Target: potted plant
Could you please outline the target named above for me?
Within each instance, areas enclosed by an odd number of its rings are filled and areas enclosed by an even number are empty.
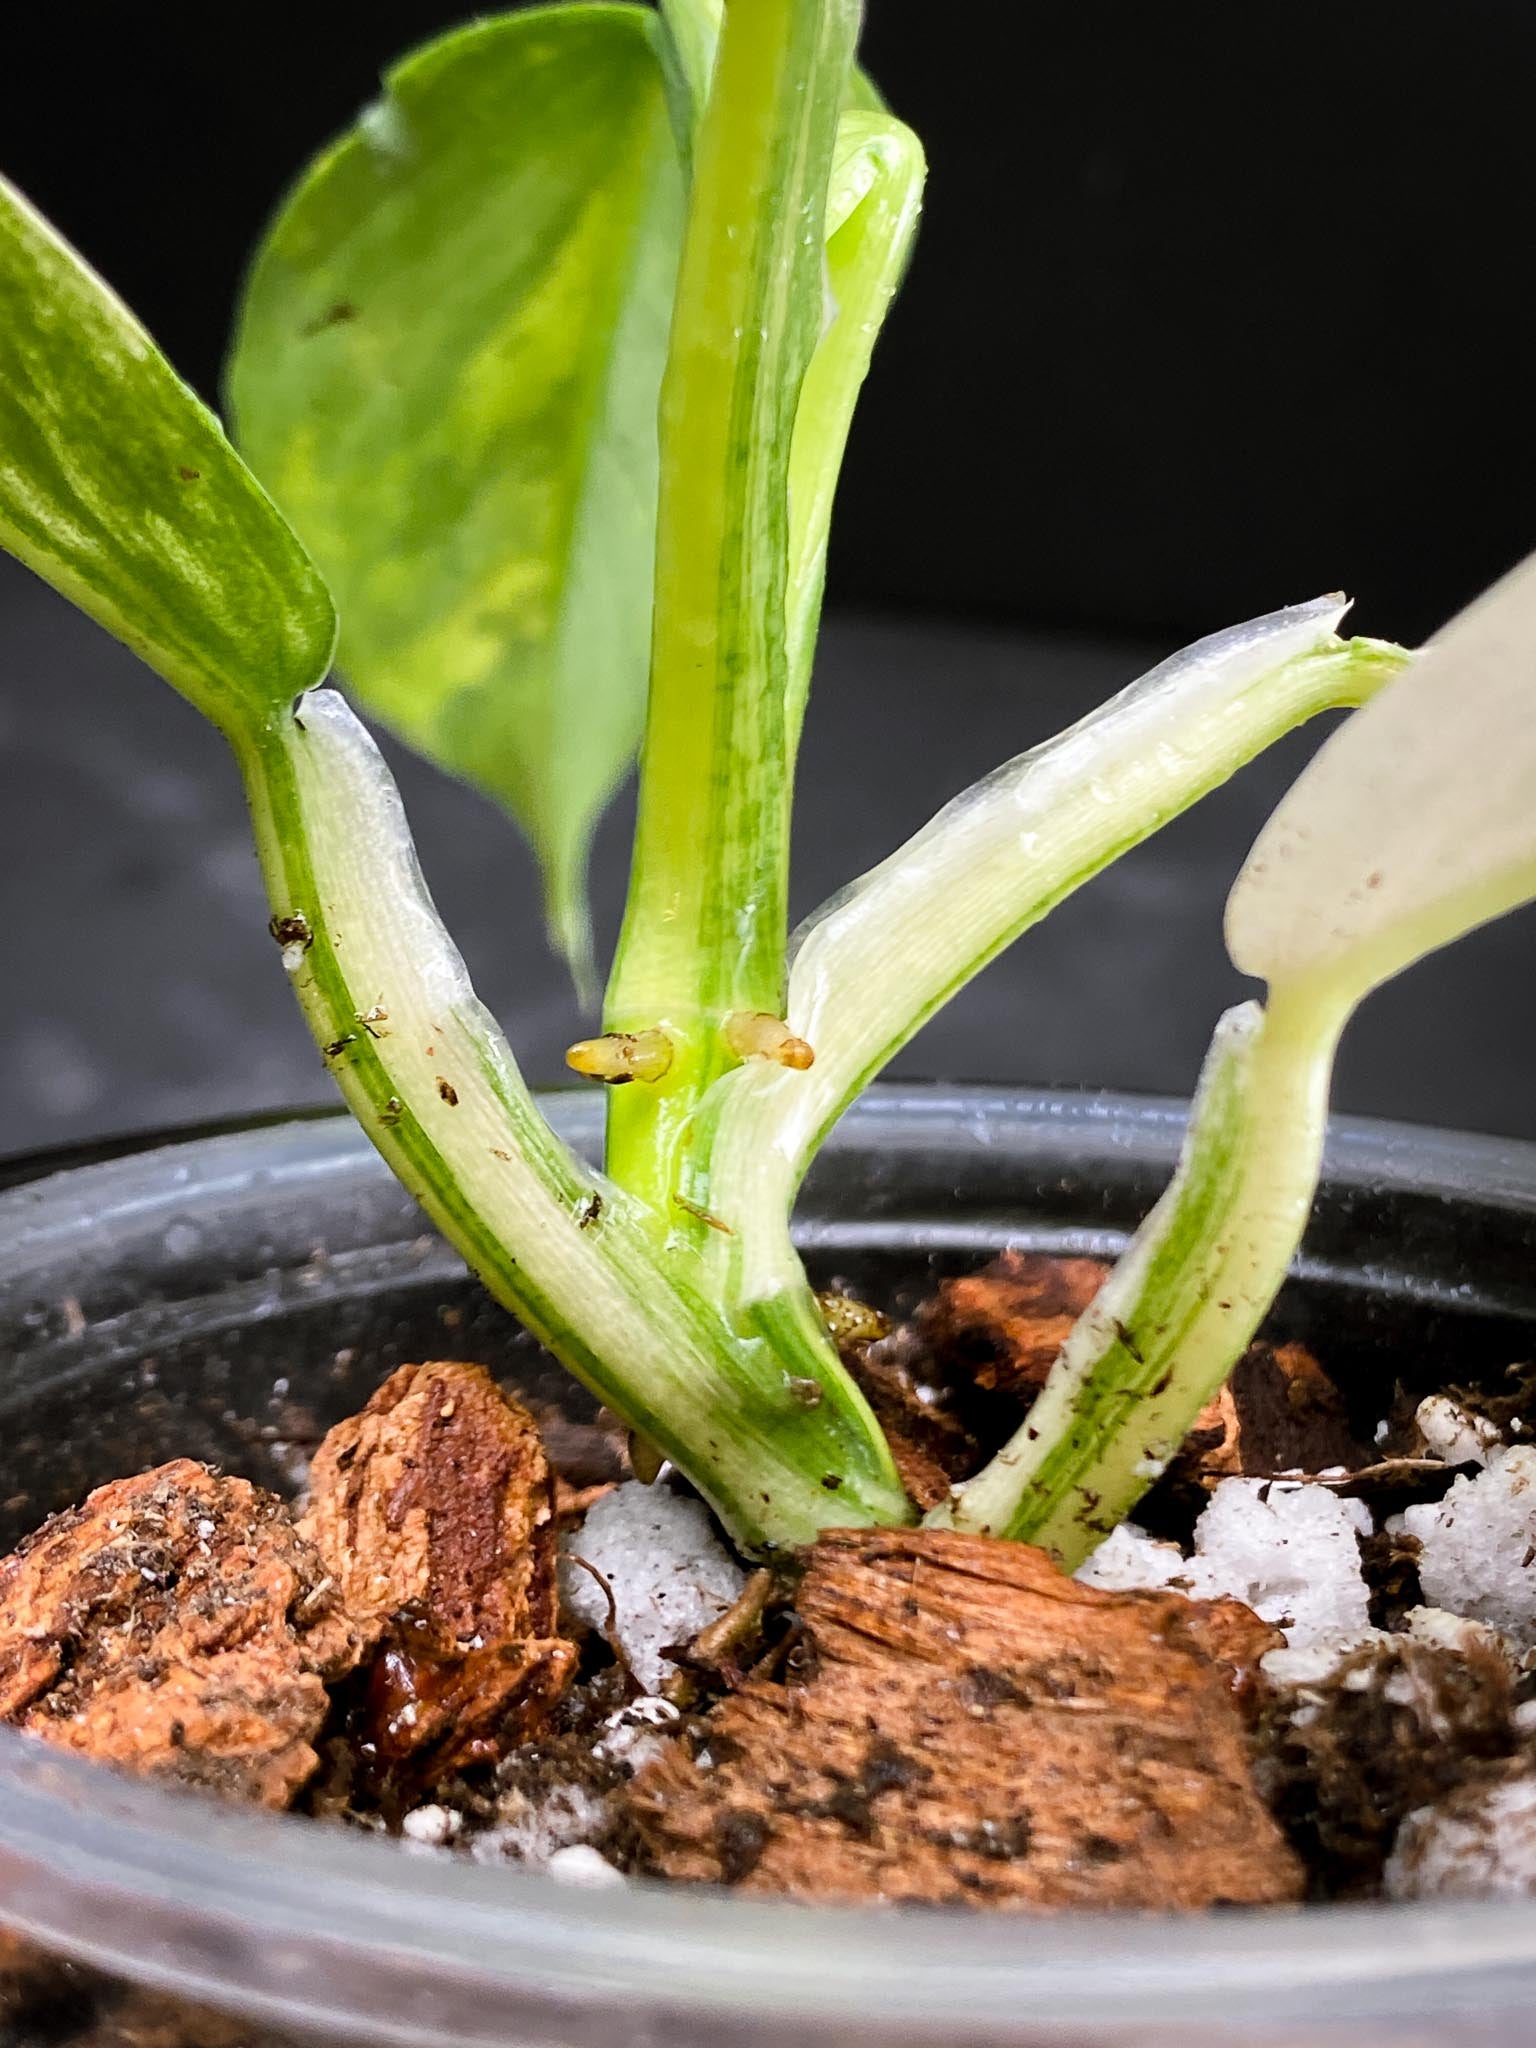
[[[1333,596],[1213,635],[956,799],[917,835],[810,920],[791,948],[786,925],[789,789],[809,681],[836,469],[876,336],[917,224],[923,157],[857,66],[852,0],[565,6],[474,23],[405,60],[380,104],[306,174],[253,268],[229,381],[247,465],[128,313],[18,194],[0,201],[0,540],[144,656],[229,738],[244,777],[272,911],[270,932],[322,1054],[369,1141],[488,1291],[623,1425],[638,1474],[670,1466],[712,1510],[752,1579],[728,1579],[692,1679],[666,1702],[699,1724],[632,1773],[645,1868],[749,1888],[918,1900],[1188,1906],[1292,1899],[1306,1880],[1249,1778],[1248,1737],[1227,1680],[1262,1691],[1275,1580],[1124,1533],[1125,1519],[1185,1453],[1291,1268],[1319,1184],[1333,1047],[1355,1005],[1381,980],[1536,892],[1535,760],[1523,715],[1536,571],[1529,564],[1412,658],[1384,642],[1342,639]],[[555,1496],[531,1415],[410,1345],[409,1288],[391,1300],[388,1335],[331,1347],[338,1386],[407,1354],[401,1373],[352,1420],[333,1403],[297,1531],[281,1510],[197,1469],[167,1465],[43,1531],[8,1568],[16,1696],[5,1711],[56,1745],[210,1779],[281,1806],[314,1780],[329,1705],[344,1702],[368,1765],[409,1763],[416,1791],[541,1738],[578,1669],[556,1619]],[[838,1124],[878,1072],[952,992],[1073,889],[1312,713],[1354,709],[1261,835],[1229,904],[1229,943],[1269,985],[1218,1023],[1183,1144],[1155,1117],[1115,1112],[1168,1181],[1111,1271],[1078,1275],[1016,1425],[955,1475],[922,1439],[934,1418],[867,1348],[876,1327],[815,1293],[789,1235],[801,1180],[837,1126],[846,1156],[912,1176],[931,1220],[924,1113],[895,1107],[884,1140]],[[425,1949],[402,1926],[418,1907],[417,1869],[359,1861],[377,1845],[324,1838],[293,1849],[297,1920],[273,1896],[252,1816],[164,1815],[145,1785],[102,1785],[46,1751],[13,1758],[19,1828],[59,1808],[112,1852],[71,1891],[72,1935],[23,1874],[17,1924],[121,1965],[130,1900],[168,1959],[144,1972],[209,1992],[187,1960],[192,1886],[215,1893],[236,2000],[403,2038],[627,2037],[530,1924],[608,1929],[620,1957],[699,1911],[700,1969],[675,2012],[729,2012],[742,2038],[780,2038],[760,1979],[744,2004],[716,1944],[773,1939],[737,1902],[582,1901],[582,1912],[439,1872]],[[157,1161],[20,1193],[15,1279],[30,1312],[73,1262],[64,1339],[209,1361],[212,1333],[254,1325],[254,1289],[308,1262],[310,1299],[346,1323],[405,1231],[383,1181],[332,1128],[217,1143],[175,1169],[193,1177],[200,1231],[152,1256],[143,1231],[185,1201]],[[368,708],[523,819],[545,864],[551,929],[583,982],[585,842],[644,722],[631,894],[598,1034],[572,1047],[577,1072],[607,1085],[601,1169],[526,1087],[424,890],[394,784],[330,666]],[[1478,1679],[1466,1714],[1478,1786],[1510,1797],[1520,1735],[1510,1645],[1524,1590],[1474,1588],[1458,1617],[1486,1640],[1347,1645],[1310,1679],[1271,1677],[1291,1703],[1274,1753],[1316,1785],[1301,1684],[1390,1700],[1409,1678]],[[109,1658],[92,1619],[135,1571],[169,1597],[194,1583],[281,1695],[253,1735],[179,1706],[151,1745],[140,1710],[209,1651],[203,1634],[137,1636],[154,1604],[138,1593]],[[1482,1492],[1468,1522],[1518,1521],[1523,1449],[1465,1404],[1385,1462]],[[1283,1484],[1331,1558],[1351,1527],[1328,1470]],[[1222,1455],[1283,1552],[1302,1526],[1244,1462],[1235,1407]],[[572,1543],[601,1597],[566,1589],[598,1635],[625,1633],[628,1593]],[[848,2019],[846,1978],[789,1987],[794,2026]],[[28,1428],[68,1445],[82,1420],[44,1366]],[[1456,1153],[1447,1180],[1520,1235],[1525,1186],[1501,1204]],[[461,1950],[462,1928],[493,1928],[526,1951],[510,1978]],[[1068,1113],[1081,1185],[1110,1191],[1114,1156]],[[1239,1934],[1233,1968],[1261,1975],[1296,1944],[1273,1930]],[[1021,1163],[1043,1131],[1026,1108],[984,1112]],[[1414,1213],[1414,1168],[1374,1163],[1391,1219]],[[626,1563],[649,1537],[637,1487],[609,1536]],[[1426,1583],[1456,1515],[1421,1502]],[[346,1911],[315,1939],[314,1886],[343,1886]],[[1058,1784],[1057,1808],[1017,1793],[1027,1757]],[[888,1967],[891,1930],[858,1932],[863,1967]],[[746,1681],[732,1658],[750,1637],[773,1668]],[[1271,1362],[1295,1408],[1309,1368]]]

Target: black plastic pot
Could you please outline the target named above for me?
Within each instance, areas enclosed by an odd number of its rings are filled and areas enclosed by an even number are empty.
[[[528,1874],[407,1857],[394,1845],[118,1779],[0,1730],[0,1917],[52,1950],[124,1979],[224,2007],[288,2035],[313,2029],[348,2041],[576,2048],[784,2048],[787,2043],[1147,2043],[1242,2040],[1515,2043],[1536,1990],[1536,1905],[1293,1911],[1160,1924],[820,1911],[640,1886],[590,1896]],[[175,1454],[204,1458],[282,1489],[293,1444],[313,1440],[404,1358],[451,1355],[483,1360],[531,1397],[585,1413],[588,1401],[471,1282],[348,1121],[324,1116],[174,1143],[22,1182],[0,1195],[0,1539],[7,1543],[99,1482]],[[800,1239],[817,1273],[897,1301],[1009,1244],[1112,1253],[1166,1180],[1183,1126],[1179,1106],[1120,1098],[877,1089],[843,1122],[806,1190]],[[1536,1344],[1536,1146],[1345,1122],[1335,1131],[1313,1230],[1275,1323],[1321,1346],[1368,1427],[1400,1378],[1424,1389],[1528,1355]],[[596,1145],[601,1104],[586,1095],[550,1099],[553,1121],[583,1149]]]

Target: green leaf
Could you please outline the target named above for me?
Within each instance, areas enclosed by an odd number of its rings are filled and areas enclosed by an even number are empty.
[[[681,231],[681,178],[667,114],[656,17],[640,7],[571,4],[478,21],[417,51],[388,74],[385,97],[317,161],[279,212],[251,273],[230,368],[230,393],[241,442],[331,579],[343,620],[342,667],[360,702],[419,750],[504,803],[524,826],[544,865],[551,929],[579,969],[589,960],[584,868],[592,826],[635,749],[647,686],[657,469],[656,411]]]
[[[294,536],[229,444],[216,420],[174,373],[129,311],[14,188],[0,181],[0,543],[125,642],[231,736],[288,704],[326,673],[334,638],[334,618],[326,588]]]

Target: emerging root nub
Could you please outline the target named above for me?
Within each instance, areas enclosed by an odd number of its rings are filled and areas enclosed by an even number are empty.
[[[785,1021],[769,1013],[735,1012],[727,1019],[723,1028],[723,1036],[730,1051],[742,1060],[759,1058],[796,1070],[808,1069],[814,1062],[814,1050],[807,1041],[792,1034]]]
[[[566,1064],[579,1074],[615,1085],[636,1081],[657,1082],[672,1068],[674,1047],[665,1032],[654,1028],[635,1033],[612,1032],[573,1044],[566,1053]]]

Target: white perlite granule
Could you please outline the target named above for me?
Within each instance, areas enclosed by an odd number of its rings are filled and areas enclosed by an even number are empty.
[[[1177,1545],[1153,1538],[1137,1524],[1127,1522],[1119,1524],[1075,1574],[1079,1582],[1108,1591],[1160,1589],[1176,1584],[1183,1591],[1188,1565]]]
[[[622,1887],[627,1881],[623,1873],[591,1846],[582,1844],[561,1848],[550,1855],[545,1866],[547,1874],[563,1883],[590,1889]]]
[[[680,1709],[664,1698],[652,1695],[642,1695],[607,1716],[593,1750],[594,1757],[625,1766],[633,1774],[664,1753],[667,1741],[681,1719]]]
[[[1504,1658],[1513,1671],[1518,1671],[1521,1661],[1520,1647],[1505,1633],[1480,1621],[1436,1607],[1420,1605],[1408,1610],[1402,1618],[1402,1632],[1421,1644],[1450,1650],[1463,1657],[1476,1650],[1491,1651]]]
[[[545,1868],[558,1851],[586,1842],[605,1831],[610,1821],[609,1803],[583,1786],[571,1784],[553,1787],[536,1801],[525,1798],[521,1811],[505,1813],[504,1819],[470,1839],[470,1851],[475,1860],[487,1862],[511,1861]]]
[[[1291,1647],[1302,1648],[1322,1638],[1369,1631],[1368,1590],[1361,1568],[1359,1537],[1372,1533],[1373,1521],[1363,1503],[1338,1497],[1329,1488],[1311,1483],[1235,1477],[1220,1481],[1195,1526],[1195,1556],[1187,1562],[1182,1576],[1194,1598],[1234,1597],[1285,1631]]]
[[[1414,1505],[1403,1512],[1402,1527],[1422,1545],[1418,1574],[1427,1600],[1438,1607],[1488,1623],[1528,1645],[1536,1640],[1536,1492],[1536,1447],[1520,1447],[1491,1451],[1484,1471],[1457,1479],[1439,1503]]]
[[[1154,1539],[1135,1524],[1120,1524],[1078,1572],[1080,1582],[1106,1590],[1172,1589],[1202,1600],[1231,1595],[1283,1629],[1293,1650],[1324,1640],[1338,1648],[1369,1635],[1368,1590],[1362,1573],[1358,1537],[1372,1533],[1372,1519],[1362,1503],[1339,1498],[1327,1488],[1303,1482],[1231,1477],[1218,1483],[1194,1528],[1195,1554],[1186,1560],[1175,1545]]]
[[[437,1848],[446,1846],[459,1834],[462,1824],[461,1815],[440,1804],[427,1804],[405,1812],[401,1822],[402,1835],[408,1843],[419,1847]]]
[[[613,1628],[633,1677],[646,1693],[656,1693],[675,1667],[660,1654],[666,1648],[685,1645],[736,1602],[747,1578],[719,1542],[703,1504],[659,1487],[630,1481],[594,1503],[581,1527],[564,1539],[564,1547],[600,1572],[612,1588],[615,1610]],[[573,1614],[599,1630],[608,1625],[608,1599],[597,1579],[568,1557],[562,1562],[561,1591]]]
[[[1386,1632],[1368,1627],[1362,1629],[1320,1633],[1301,1645],[1290,1645],[1267,1652],[1259,1662],[1262,1672],[1275,1690],[1296,1694],[1299,1706],[1306,1704],[1301,1696],[1320,1691],[1336,1680],[1343,1665],[1366,1647],[1389,1644],[1393,1640]],[[1346,1680],[1346,1690],[1363,1691],[1371,1687],[1369,1668],[1363,1664]]]
[[[1482,1466],[1502,1444],[1498,1429],[1486,1418],[1474,1414],[1444,1394],[1429,1396],[1420,1403],[1415,1413],[1415,1424],[1429,1452],[1450,1464],[1474,1463]]]
[[[1536,1774],[1487,1784],[1462,1786],[1437,1805],[1419,1809],[1404,1820],[1383,1872],[1387,1897],[1397,1900],[1457,1897],[1525,1896],[1536,1890]]]

